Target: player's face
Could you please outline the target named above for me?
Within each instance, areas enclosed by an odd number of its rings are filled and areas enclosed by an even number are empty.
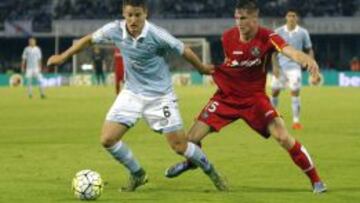
[[[257,21],[258,15],[256,11],[249,11],[246,9],[236,9],[234,18],[235,16],[236,25],[239,27],[241,34],[246,34],[244,35],[251,33],[257,26]]]
[[[288,12],[286,16],[286,20],[287,24],[292,25],[290,26],[294,26],[297,25],[298,21],[298,17],[296,13],[294,12]]]
[[[126,5],[123,9],[123,15],[126,21],[127,28],[129,32],[132,36],[137,37],[141,32],[144,26],[146,18],[147,18],[147,10],[142,7],[135,7],[130,5]]]
[[[30,38],[32,39],[29,39],[29,45],[32,46],[36,46],[36,40],[34,38]]]

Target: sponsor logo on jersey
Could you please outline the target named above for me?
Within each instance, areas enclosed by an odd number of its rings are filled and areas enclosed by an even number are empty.
[[[240,62],[236,60],[233,60],[230,65],[231,67],[235,68],[240,67],[249,68],[254,66],[258,66],[261,65],[262,61],[260,58],[255,58],[257,59],[249,60],[245,60]]]
[[[236,55],[243,55],[243,51],[233,51],[233,54]]]

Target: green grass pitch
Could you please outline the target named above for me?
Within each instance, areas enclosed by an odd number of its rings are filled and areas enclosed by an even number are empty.
[[[115,98],[113,87],[65,87],[47,89],[48,99],[40,100],[37,93],[32,99],[27,99],[25,88],[0,88],[0,203],[80,202],[74,198],[70,188],[72,178],[77,171],[88,168],[98,171],[107,183],[103,195],[97,202],[148,202],[165,203],[222,202],[263,203],[274,202],[278,203],[301,202],[327,203],[338,202],[360,202],[360,88],[304,88],[302,95],[302,119],[305,129],[297,132],[289,131],[305,145],[312,156],[322,177],[329,189],[328,193],[320,195],[312,194],[309,181],[292,162],[289,156],[277,144],[273,139],[264,140],[241,121],[227,127],[218,134],[212,134],[204,141],[204,150],[221,173],[227,177],[231,191],[226,193],[218,192],[204,174],[199,170],[189,172],[178,178],[169,180],[164,177],[165,168],[183,159],[171,151],[162,135],[155,134],[141,120],[124,138],[149,174],[150,182],[133,193],[119,193],[118,188],[127,181],[127,174],[123,167],[116,163],[102,148],[99,143],[99,135],[101,126],[106,113]],[[194,118],[206,103],[215,89],[211,87],[181,87],[176,90],[180,100],[181,111],[186,127],[189,128]],[[281,96],[280,111],[290,128],[291,112],[289,92],[284,92]]]

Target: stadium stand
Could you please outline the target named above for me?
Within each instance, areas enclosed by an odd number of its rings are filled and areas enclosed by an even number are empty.
[[[119,16],[122,0],[35,0],[31,1],[13,0],[2,0],[0,3],[0,20],[20,20],[24,19],[29,20],[39,16],[49,15],[56,19],[110,19]],[[259,0],[263,16],[272,17],[278,17],[283,15],[283,10],[289,7],[297,8],[302,16],[307,17],[321,17],[356,16],[360,16],[360,0],[349,0],[345,1],[337,0],[305,0],[301,1],[293,0]],[[150,10],[155,11],[151,13],[153,18],[225,18],[232,17],[233,13],[232,9],[235,1],[200,0],[196,1],[188,0],[177,1],[171,0],[152,0],[150,4]]]

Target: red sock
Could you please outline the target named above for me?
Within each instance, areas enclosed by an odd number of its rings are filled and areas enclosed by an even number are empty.
[[[289,153],[291,157],[294,162],[309,178],[313,185],[316,182],[320,181],[320,179],[318,175],[315,167],[313,163],[312,162],[311,158],[306,149],[297,141],[296,142],[293,148],[289,150]]]

